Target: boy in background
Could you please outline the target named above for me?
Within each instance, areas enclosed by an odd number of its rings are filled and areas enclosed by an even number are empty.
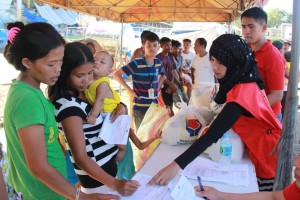
[[[164,37],[160,39],[159,43],[162,50],[156,57],[160,59],[162,62],[164,69],[166,77],[163,88],[161,90],[163,99],[166,106],[170,111],[170,116],[174,116],[173,107],[173,95],[176,91],[176,89],[173,83],[174,81],[174,74],[176,71],[176,65],[172,56],[170,53],[172,46],[171,39],[167,38],[168,37]]]
[[[187,95],[192,93],[187,93],[186,94],[184,87],[182,86],[187,86],[187,91],[190,92],[191,92],[192,86],[189,82],[184,79],[181,72],[182,64],[181,45],[181,43],[180,42],[176,40],[172,40],[172,46],[171,53],[174,59],[174,61],[176,65],[176,69],[174,72],[174,85],[176,88],[177,92],[173,94],[173,99],[176,107],[176,103],[181,101],[180,97],[182,97],[183,101],[187,103],[188,104],[190,96]]]
[[[283,96],[285,68],[285,60],[283,56],[276,47],[272,45],[272,41],[266,39],[265,35],[267,28],[267,15],[265,11],[261,8],[257,7],[253,7],[243,12],[241,16],[241,20],[242,32],[245,39],[250,46],[255,55],[258,67],[259,72],[264,82],[265,86],[265,91],[270,105],[274,113],[280,121],[282,120],[281,107],[281,101]]]
[[[140,58],[133,60],[126,65],[116,71],[113,75],[116,80],[124,87],[128,90],[129,94],[133,97],[133,106],[132,108],[136,131],[137,131],[148,109],[152,102],[157,103],[158,92],[165,78],[164,76],[165,72],[161,61],[155,57],[159,49],[159,37],[155,33],[151,32],[144,36],[143,41],[142,47],[146,53]],[[122,77],[125,72],[128,76],[132,75],[133,88],[129,87],[128,85]]]

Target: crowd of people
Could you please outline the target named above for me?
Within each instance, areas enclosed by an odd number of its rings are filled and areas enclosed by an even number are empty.
[[[121,199],[116,195],[99,193],[100,187],[105,185],[124,196],[130,196],[139,188],[140,183],[131,179],[135,173],[131,143],[129,139],[140,149],[144,149],[160,137],[160,132],[146,141],[140,141],[136,134],[151,103],[157,103],[160,94],[171,118],[174,114],[173,109],[177,102],[183,101],[188,104],[193,89],[207,83],[213,86],[218,82],[219,88],[214,100],[218,104],[226,104],[205,133],[198,139],[183,153],[154,176],[148,184],[165,185],[175,177],[179,169],[183,169],[207,148],[217,141],[231,128],[239,135],[246,147],[246,151],[255,168],[259,191],[269,191],[250,194],[236,194],[224,193],[207,186],[203,192],[196,186],[195,191],[198,196],[205,196],[211,199],[295,199],[300,198],[300,155],[295,161],[295,182],[282,191],[272,192],[275,178],[278,158],[278,141],[281,136],[284,94],[284,80],[288,79],[289,69],[286,65],[290,42],[279,43],[268,40],[265,35],[267,28],[267,15],[261,8],[253,7],[242,13],[241,22],[243,37],[232,34],[224,34],[215,39],[208,51],[206,38],[195,38],[194,45],[195,54],[191,51],[192,41],[186,38],[181,42],[166,37],[160,38],[154,32],[144,31],[141,36],[142,46],[134,51],[130,61],[115,71],[113,57],[94,40],[90,39],[67,43],[53,27],[46,23],[34,23],[25,25],[20,22],[7,24],[8,34],[8,41],[4,51],[4,58],[21,73],[13,80],[8,93],[4,114],[4,126],[7,143],[7,158],[10,165],[9,180],[17,194],[23,199]],[[103,126],[104,118],[110,114],[110,122],[115,121],[119,116],[128,114],[128,107],[110,85],[110,73],[127,90],[133,100],[132,109],[135,129],[130,129],[126,145],[108,144],[98,135]],[[0,177],[0,199],[8,199],[2,175]],[[123,79],[124,74],[131,76],[132,87]],[[41,84],[48,85],[46,97],[41,89]]]

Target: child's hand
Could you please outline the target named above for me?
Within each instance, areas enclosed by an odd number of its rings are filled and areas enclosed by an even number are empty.
[[[134,90],[130,90],[130,95],[134,98],[140,99],[139,98],[139,97]]]
[[[94,115],[90,114],[87,116],[87,123],[91,124],[95,124],[96,122],[96,117]]]
[[[155,139],[161,138],[162,136],[162,131],[158,131],[160,132],[157,132],[154,136]]]

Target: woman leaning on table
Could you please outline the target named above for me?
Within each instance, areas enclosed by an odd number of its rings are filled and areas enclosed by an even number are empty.
[[[275,176],[277,161],[277,150],[276,143],[280,136],[281,132],[281,125],[272,111],[270,107],[263,88],[264,88],[263,82],[259,74],[254,56],[245,41],[236,35],[228,34],[223,34],[214,41],[209,52],[214,73],[220,85],[219,91],[214,99],[216,103],[220,104],[227,103],[209,128],[206,134],[200,138],[170,164],[156,174],[150,182],[150,184],[167,184],[176,174],[179,169],[183,169],[198,156],[208,147],[217,141],[227,131],[231,128],[240,136],[246,147],[246,151],[249,157],[255,166],[258,183],[260,190],[272,190]]]
[[[55,107],[55,114],[58,124],[66,138],[73,164],[77,175],[81,185],[81,190],[87,193],[93,193],[98,192],[100,188],[103,184],[118,192],[123,195],[127,196],[133,194],[137,189],[139,185],[137,181],[131,181],[119,180],[115,178],[117,171],[116,156],[118,149],[116,145],[107,144],[98,136],[103,122],[103,117],[100,113],[97,117],[95,125],[87,123],[86,119],[93,106],[88,103],[84,92],[93,78],[94,59],[91,51],[87,46],[79,42],[67,43],[65,47],[63,62],[61,70],[61,74],[56,83],[50,86],[48,90],[48,97]],[[116,118],[118,113],[125,113],[125,107],[122,103],[117,106],[112,114],[112,120]]]
[[[7,142],[7,154],[10,165],[9,178],[15,189],[22,194],[23,199],[38,200],[78,199],[82,200],[89,199],[118,199],[118,197],[113,195],[94,194],[90,195],[81,192],[73,186],[65,179],[66,175],[66,166],[64,156],[58,140],[58,131],[56,122],[54,116],[54,110],[53,106],[45,97],[41,89],[41,83],[51,86],[55,84],[60,74],[62,61],[64,54],[65,41],[55,29],[50,25],[46,23],[36,23],[25,25],[20,22],[7,24],[8,32],[8,42],[4,51],[4,56],[8,62],[14,66],[20,73],[17,78],[13,81],[9,89],[4,111],[4,126]]]

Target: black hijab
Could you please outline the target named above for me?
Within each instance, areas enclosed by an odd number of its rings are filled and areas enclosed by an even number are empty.
[[[264,85],[262,80],[259,74],[257,65],[255,60],[254,55],[248,45],[240,36],[231,34],[225,34],[220,36],[215,40],[213,42],[211,47],[209,51],[210,55],[217,59],[220,63],[224,65],[227,69],[225,76],[221,79],[218,79],[220,86],[219,90],[214,100],[216,103],[221,104],[225,103],[227,93],[236,85],[240,83],[247,83],[256,82],[260,89],[264,89]]]

